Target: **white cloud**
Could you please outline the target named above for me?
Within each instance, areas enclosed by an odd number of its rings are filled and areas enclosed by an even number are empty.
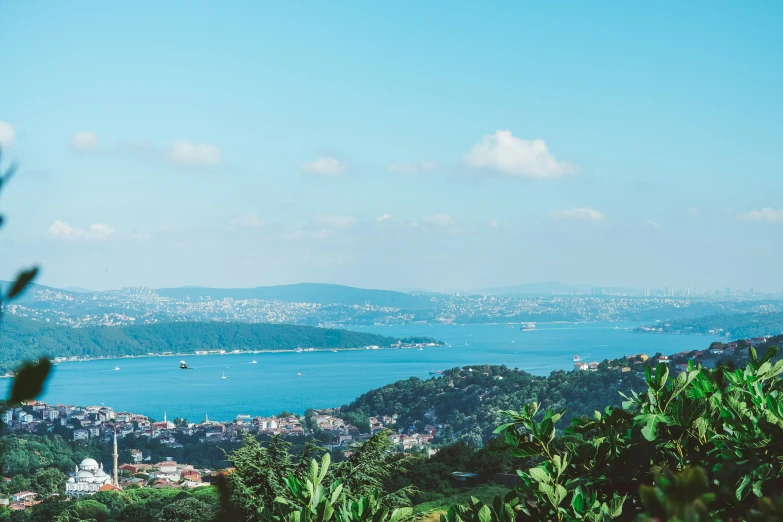
[[[653,228],[657,230],[658,229],[660,229],[660,225],[658,222],[651,220],[646,220],[645,219],[644,224]]]
[[[78,151],[87,152],[95,151],[99,149],[99,140],[97,134],[91,131],[79,131],[74,134],[71,139],[71,147]]]
[[[437,170],[440,167],[437,163],[429,161],[422,161],[418,163],[398,162],[393,162],[388,165],[388,171],[394,173],[409,175],[414,175],[420,172]]]
[[[500,225],[499,221],[495,220],[493,220],[489,222],[489,226],[492,228],[498,228]]]
[[[49,227],[48,232],[51,236],[73,240],[101,241],[106,239],[115,233],[115,230],[106,224],[98,223],[92,224],[89,229],[85,230],[76,228],[61,220],[57,220]]]
[[[330,176],[335,176],[343,174],[347,169],[345,164],[341,163],[338,159],[331,157],[321,157],[310,163],[303,163],[299,166],[306,172],[317,175]]]
[[[550,152],[545,142],[541,139],[525,140],[514,137],[510,131],[504,130],[497,130],[494,135],[486,135],[464,156],[464,162],[470,167],[481,170],[490,170],[506,176],[544,179],[561,177],[567,175],[576,173],[578,168],[567,162],[557,160]]]
[[[601,212],[587,207],[580,207],[575,209],[550,212],[550,218],[556,220],[568,220],[568,219],[598,222],[604,221],[605,217]]]
[[[451,216],[447,214],[438,214],[431,216],[427,216],[422,219],[422,221],[440,226],[447,226],[456,224]]]
[[[737,218],[742,221],[757,222],[779,222],[783,221],[783,209],[775,209],[768,207],[766,207],[759,210],[752,210],[744,214],[737,215]]]
[[[255,213],[248,213],[248,214],[241,216],[233,218],[229,221],[230,225],[237,227],[244,228],[258,228],[262,226],[262,222]]]
[[[390,220],[392,217],[392,215],[387,213],[384,213],[376,218],[376,221],[379,222],[384,222]]]
[[[0,120],[0,146],[9,147],[15,142],[16,134],[14,127],[9,123]]]
[[[211,166],[217,165],[220,161],[221,157],[220,149],[216,145],[201,143],[199,144],[190,142],[186,140],[176,140],[169,149],[168,154],[169,159],[177,163],[188,165]]]
[[[315,218],[315,223],[321,226],[332,228],[348,228],[355,225],[357,223],[357,219],[352,216],[343,216],[327,214],[318,214]]]

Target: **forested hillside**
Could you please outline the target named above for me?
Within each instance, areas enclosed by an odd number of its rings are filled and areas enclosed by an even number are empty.
[[[183,322],[128,326],[74,328],[59,326],[8,315],[0,324],[0,373],[12,370],[14,366],[24,359],[33,359],[43,355],[54,357],[82,357],[139,355],[167,352],[188,352],[219,349],[232,350],[280,350],[310,347],[317,348],[348,348],[372,345],[388,346],[398,342],[394,338],[373,334],[344,330],[282,324],[258,324],[211,322]]]
[[[547,408],[568,408],[565,420],[582,415],[588,415],[609,405],[618,406],[622,397],[619,392],[629,393],[633,389],[639,390],[644,384],[642,379],[629,373],[622,374],[604,367],[594,372],[572,372],[556,371],[545,377],[532,375],[526,372],[501,366],[473,366],[445,371],[442,376],[424,380],[412,377],[363,394],[350,404],[341,408],[341,414],[354,421],[366,416],[398,414],[398,427],[427,423],[447,423],[443,443],[461,439],[478,446],[490,437],[494,428],[502,422],[501,410],[518,408],[527,403],[535,401]]]
[[[659,333],[707,334],[712,333],[736,339],[745,339],[757,337],[778,335],[783,333],[783,313],[779,312],[769,313],[753,313],[715,314],[695,319],[688,319],[678,320],[637,328],[637,331]]]

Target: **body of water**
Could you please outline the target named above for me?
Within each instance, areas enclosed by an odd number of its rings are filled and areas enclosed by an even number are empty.
[[[191,370],[179,370],[180,357],[160,357],[72,362],[56,365],[42,400],[51,404],[96,405],[105,404],[119,411],[130,411],[161,419],[166,411],[168,418],[183,417],[199,422],[208,414],[212,420],[232,420],[237,414],[270,415],[286,410],[302,413],[307,407],[341,406],[371,389],[414,376],[427,379],[430,371],[477,364],[503,364],[539,375],[548,375],[551,371],[573,369],[572,356],[578,354],[585,362],[640,353],[669,353],[706,348],[716,337],[633,333],[628,323],[592,323],[587,324],[544,324],[529,332],[503,325],[425,325],[358,327],[352,329],[397,337],[428,336],[446,342],[449,346],[418,349],[403,349],[194,356],[185,357]]]

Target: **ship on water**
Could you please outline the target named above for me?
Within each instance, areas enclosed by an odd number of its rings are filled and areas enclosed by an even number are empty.
[[[535,323],[531,322],[523,325],[520,329],[520,330],[525,331],[535,330],[536,326]]]
[[[581,361],[581,357],[578,355],[574,355],[572,359],[573,362],[579,362]]]
[[[180,369],[181,369],[185,370],[190,369],[187,365],[185,361],[183,359],[180,363]]]
[[[444,372],[441,370],[434,370],[434,369],[428,373],[431,375],[442,375]]]

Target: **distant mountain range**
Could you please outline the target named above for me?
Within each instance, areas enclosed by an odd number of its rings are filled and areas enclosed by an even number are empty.
[[[221,299],[225,298],[246,299],[277,300],[287,302],[302,302],[315,303],[323,305],[335,304],[344,305],[362,305],[366,303],[378,306],[408,309],[423,309],[431,306],[430,300],[422,295],[414,295],[393,291],[364,289],[332,284],[307,283],[249,288],[236,288],[232,289],[193,287],[165,288],[156,290],[159,295],[179,299],[206,297],[213,299]]]
[[[377,306],[406,309],[424,309],[432,306],[430,297],[422,293],[405,293],[397,291],[356,288],[342,285],[314,283],[301,283],[297,284],[244,288],[215,288],[196,286],[154,289],[159,295],[181,300],[188,299],[192,300],[207,297],[214,300],[218,299],[231,298],[240,300],[245,299],[276,300],[286,302],[305,302],[326,305],[334,304],[348,306],[369,304]],[[116,292],[116,290],[98,292],[76,287],[56,288],[43,285],[33,284],[30,288],[81,294]],[[0,290],[5,291],[11,284],[7,281],[0,281]],[[20,302],[24,303],[28,301],[23,294]]]

